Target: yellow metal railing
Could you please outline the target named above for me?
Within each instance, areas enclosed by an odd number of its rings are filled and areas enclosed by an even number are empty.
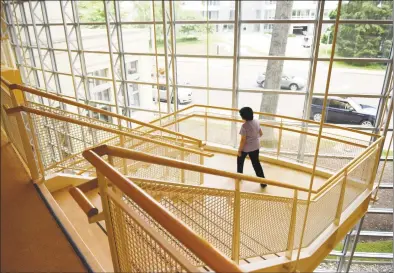
[[[103,213],[105,218],[114,268],[116,272],[194,272],[199,271],[196,267],[205,265],[217,272],[242,272],[237,266],[198,235],[165,208],[105,161],[96,153],[92,151],[86,151],[83,156],[97,169],[100,194],[103,206]],[[97,148],[100,154],[105,149],[101,146]]]
[[[321,189],[311,201],[308,216],[305,213],[307,200],[299,197],[299,191],[309,191],[304,188],[268,180],[235,173],[222,171],[198,165],[112,146],[100,146],[84,153],[85,157],[96,167],[96,171],[100,172],[103,164],[98,165],[92,162],[97,160],[98,156],[125,159],[154,164],[228,178],[234,182],[234,190],[229,190],[173,183],[135,176],[129,177],[129,181],[136,185],[189,227],[228,257],[237,262],[242,259],[271,254],[284,256],[290,260],[294,259],[294,251],[308,247],[330,226],[339,226],[349,212],[347,210],[356,199],[371,192],[374,176],[370,171],[376,161],[380,140],[377,140],[371,147],[359,160],[348,165],[329,186]],[[265,183],[295,190],[293,198],[278,197],[266,194],[245,192],[240,189],[240,181]],[[122,200],[148,218],[133,202],[129,200],[130,196],[124,195]],[[204,264],[189,257],[196,267]],[[307,225],[303,228],[304,218],[307,217]],[[116,180],[110,179],[111,183],[117,186]],[[117,172],[116,167],[112,167],[110,172]],[[305,236],[301,242],[301,236],[303,232]],[[121,223],[112,223],[117,226]]]
[[[285,257],[291,261],[298,260],[295,255],[311,245],[330,227],[338,227],[354,209],[353,204],[358,200],[369,197],[372,190],[383,137],[334,125],[323,124],[322,132],[316,133],[316,122],[265,113],[255,113],[261,116],[267,115],[275,120],[260,119],[261,125],[272,130],[270,138],[264,140],[262,151],[266,159],[283,165],[291,163],[311,173],[312,177],[320,170],[328,178],[320,188],[306,188],[287,183],[208,168],[204,164],[203,158],[214,154],[207,152],[216,144],[226,145],[229,152],[236,144],[241,120],[237,118],[238,110],[229,108],[193,105],[145,125],[132,129],[122,126],[122,122],[115,124],[67,111],[26,100],[21,106],[13,92],[3,92],[9,84],[2,79],[2,96],[8,96],[12,108],[2,108],[2,119],[9,123],[15,115],[23,149],[34,180],[38,179],[40,173],[72,170],[78,174],[98,175],[104,212],[98,214],[84,197],[78,202],[92,222],[105,216],[114,266],[123,270],[193,271],[205,265],[219,271],[225,268],[185,242],[188,233],[197,234],[207,241],[204,246],[214,253],[218,250],[226,256],[223,261],[227,269],[234,265],[226,259],[230,258],[237,263],[242,259],[270,254]],[[242,191],[241,181],[269,184],[293,191],[293,197],[282,197]],[[169,213],[180,228],[176,234],[161,217],[156,219],[146,207],[154,198],[161,209]],[[203,180],[205,174],[228,178],[235,185],[233,190],[203,187]],[[100,109],[84,105],[33,89],[23,88],[28,92],[93,112]],[[148,247],[150,255],[156,259],[157,267],[134,249]],[[127,189],[131,187],[151,199],[137,202]],[[85,148],[90,150],[84,153],[90,164],[80,155]],[[303,198],[301,192],[308,193],[312,198]],[[201,151],[202,140],[209,144]],[[109,112],[103,111],[111,117],[122,119]],[[375,142],[369,143],[370,136],[377,138]],[[164,128],[158,127],[154,123],[161,123]],[[310,155],[315,148],[318,153]],[[74,197],[81,194],[76,190]],[[302,159],[295,155],[303,154]],[[173,132],[176,127],[180,132]]]
[[[28,103],[29,106],[20,106],[5,110],[8,115],[16,115],[23,112],[28,114],[31,122],[35,124],[34,129],[39,138],[33,138],[37,144],[36,154],[40,160],[41,173],[44,174],[47,170],[59,171],[59,168],[71,169],[77,171],[81,174],[89,171],[92,172],[92,167],[85,161],[77,157],[85,148],[80,137],[82,131],[85,137],[84,141],[88,143],[90,147],[103,143],[119,145],[119,136],[123,137],[123,146],[153,154],[165,156],[172,158],[182,158],[183,161],[199,163],[202,157],[206,156],[210,157],[214,154],[193,148],[179,146],[172,142],[171,143],[162,141],[159,135],[152,137],[127,129],[120,130],[116,125],[109,124],[98,120],[42,105],[32,103]],[[114,163],[121,168],[123,174],[129,174],[137,173],[146,177],[154,178],[167,179],[178,182],[185,182],[193,184],[202,184],[201,177],[187,172],[180,171],[175,171],[169,172],[165,167],[161,168],[150,164],[137,164],[123,160],[119,160]],[[67,157],[65,161],[61,162],[57,161],[65,157],[62,153],[70,153],[63,147],[69,147],[79,154],[71,158]],[[69,144],[60,142],[65,140],[61,138],[62,134],[65,136],[72,136]],[[51,158],[54,146],[57,157],[55,160]],[[52,131],[48,134],[47,126],[51,126]],[[53,141],[57,141],[57,145],[52,145],[51,140],[51,136]]]
[[[183,134],[161,127],[147,123],[121,115],[105,110],[85,104],[77,102],[71,99],[50,93],[40,91],[34,88],[33,88],[18,84],[11,84],[9,87],[10,90],[19,90],[23,92],[31,95],[31,97],[24,100],[29,101],[37,101],[37,97],[42,98],[48,99],[52,101],[56,101],[60,104],[64,104],[72,106],[79,108],[79,110],[83,109],[90,117],[94,114],[100,114],[109,117],[113,118],[113,121],[116,125],[126,127],[127,123],[131,124],[131,127],[136,127],[138,124],[142,128],[147,127],[151,132],[149,133],[156,133],[167,134],[175,139],[184,139],[197,145],[201,146],[202,144],[200,139]]]

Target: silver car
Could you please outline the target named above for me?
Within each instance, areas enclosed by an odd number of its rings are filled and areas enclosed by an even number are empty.
[[[293,76],[282,75],[281,81],[280,84],[282,89],[289,89],[294,91],[299,90],[300,90],[305,87],[306,82],[304,79]],[[257,83],[260,87],[264,87],[265,79],[265,73],[262,73],[257,79]]]

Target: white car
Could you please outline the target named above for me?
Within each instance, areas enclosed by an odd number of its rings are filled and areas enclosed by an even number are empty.
[[[192,96],[193,94],[191,89],[187,88],[178,88],[178,97],[177,99],[179,104],[184,104],[192,102]],[[159,85],[160,99],[160,101],[165,102],[167,102],[167,86],[165,85]],[[154,101],[157,101],[157,94],[158,96],[157,88],[153,87],[152,90],[152,96]],[[174,101],[173,96],[171,93],[172,89],[170,92],[171,102],[172,104]]]
[[[305,87],[306,83],[306,81],[304,79],[297,77],[285,75],[282,75],[282,77],[280,83],[280,87],[283,89],[289,89],[293,91],[300,90]],[[257,83],[260,87],[264,87],[265,83],[265,73],[263,73],[259,75],[257,79]]]

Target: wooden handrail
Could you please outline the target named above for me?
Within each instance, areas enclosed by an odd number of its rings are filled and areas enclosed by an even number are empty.
[[[176,168],[208,174],[226,177],[231,178],[237,180],[241,180],[263,184],[266,184],[305,192],[309,192],[309,189],[280,182],[258,177],[237,173],[211,168],[196,164],[186,162],[182,161],[154,155],[150,155],[146,153],[140,152],[118,147],[107,145],[102,145],[95,148],[90,149],[100,155],[110,155],[123,158],[146,162],[148,163],[172,167]],[[312,193],[317,193],[316,191],[312,191]]]
[[[175,149],[196,154],[198,154],[209,157],[213,157],[215,154],[205,152],[198,150],[175,145],[163,142],[149,138],[141,136],[136,135],[132,133],[127,132],[109,128],[102,126],[86,122],[73,119],[59,115],[39,110],[35,109],[25,106],[16,106],[18,107],[10,108],[6,109],[6,113],[11,115],[22,111],[31,113],[68,122],[96,129],[101,130],[120,135],[122,135],[133,138],[149,142]]]
[[[74,187],[73,187],[69,189],[69,192],[70,194],[77,203],[79,206],[87,216],[89,218],[93,216],[98,214],[98,209],[95,207],[93,205],[83,192],[78,188]]]
[[[266,116],[275,117],[292,120],[320,125],[320,122],[312,121],[314,120],[309,120],[298,118],[287,116],[263,112],[254,112],[254,114],[262,115]],[[378,137],[380,136],[379,134],[369,133],[361,131],[354,129],[348,128],[341,126],[332,124],[324,123],[323,124],[324,127],[339,129],[365,135]],[[235,108],[230,108],[215,106],[210,106],[198,104],[195,104],[194,107],[199,107],[215,109],[221,110],[234,111],[239,111],[239,109]]]
[[[1,76],[0,78],[1,82],[7,86],[9,88],[11,84],[11,82],[10,82],[3,77]]]
[[[27,87],[23,85],[19,84],[10,84],[8,86],[10,90],[16,89],[50,99],[65,103],[88,110],[121,119],[129,122],[134,123],[151,128],[157,130],[176,135],[177,136],[189,139],[201,144],[202,141],[200,139],[196,138],[164,128],[148,123],[143,122],[138,120],[121,115],[105,110],[98,108],[85,104],[80,103],[76,101],[66,98],[61,97],[57,95],[44,92],[38,90],[34,88]]]
[[[149,195],[142,190],[131,181],[125,177],[105,161],[92,150],[83,151],[83,156],[94,166],[117,187],[130,198],[156,221],[161,225],[173,236],[177,239],[215,272],[242,272],[238,266],[218,251],[206,241],[188,227]]]

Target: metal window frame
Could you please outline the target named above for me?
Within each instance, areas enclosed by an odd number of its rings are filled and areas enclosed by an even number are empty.
[[[347,61],[386,63],[387,67],[381,94],[368,94],[344,92],[340,93],[329,93],[329,95],[379,99],[377,122],[373,128],[362,128],[355,126],[344,126],[351,128],[379,132],[384,118],[385,103],[393,99],[393,93],[389,90],[390,78],[393,73],[393,46],[389,58],[349,58],[335,57],[331,59],[319,57],[317,50],[319,38],[315,33],[321,31],[323,24],[335,24],[335,20],[323,19],[325,1],[318,1],[315,19],[298,19],[280,20],[276,19],[254,20],[245,20],[241,18],[242,1],[234,1],[235,15],[233,20],[176,20],[174,2],[161,0],[162,12],[162,20],[146,21],[122,21],[120,14],[120,6],[118,1],[102,0],[105,12],[105,22],[79,22],[78,1],[66,0],[58,0],[62,8],[61,12],[64,17],[62,23],[52,23],[48,20],[46,4],[39,1],[34,3],[21,1],[3,1],[12,45],[17,58],[17,65],[21,72],[23,81],[30,85],[40,88],[43,83],[47,92],[49,83],[53,79],[55,83],[55,92],[62,96],[70,97],[62,93],[59,75],[71,76],[73,80],[74,100],[87,102],[93,102],[115,108],[117,113],[121,113],[121,109],[126,109],[127,116],[131,116],[131,111],[140,111],[163,114],[178,110],[176,101],[172,110],[170,99],[170,89],[176,99],[178,87],[185,87],[197,90],[206,90],[209,103],[209,91],[218,91],[231,92],[231,107],[238,108],[239,94],[248,93],[300,95],[305,97],[303,118],[308,118],[308,109],[310,109],[312,95],[325,95],[321,90],[315,90],[313,85],[316,75],[315,66],[320,62],[326,62]],[[284,56],[242,56],[239,49],[241,41],[240,28],[242,24],[289,24],[299,23],[313,24],[315,28],[313,51],[310,57]],[[241,60],[269,60],[300,61],[309,62],[308,88],[303,92],[246,88],[239,88],[239,72]],[[148,82],[127,80],[125,61],[125,56],[148,56],[164,58],[166,70],[167,100],[167,111],[145,109],[128,105],[126,97],[128,93],[128,83],[157,86],[157,81]],[[183,24],[199,24],[203,25],[226,24],[234,24],[234,51],[232,55],[226,56],[209,55],[208,46],[206,54],[176,54],[176,26]],[[233,72],[231,87],[223,87],[211,86],[208,71],[206,86],[194,86],[178,84],[177,79],[177,58],[199,58],[206,59],[208,68],[210,59],[221,59],[232,60]],[[163,26],[164,53],[158,53],[124,52],[122,25],[136,25]],[[81,26],[102,26],[106,28],[108,43],[108,51],[84,50],[82,41]],[[110,78],[88,76],[85,54],[109,54],[112,72]],[[115,104],[92,101],[88,79],[105,80],[111,82],[114,92]],[[71,42],[67,42],[67,49],[54,48],[52,43],[50,26],[63,26],[65,36],[71,32],[75,32],[77,45],[72,48]],[[68,53],[71,73],[58,72],[55,55],[56,51]],[[394,25],[392,20],[366,20],[338,19],[338,26],[346,24],[365,24]],[[40,22],[34,19],[28,24],[24,10],[25,3],[29,8],[33,19],[36,8],[40,5],[44,20]],[[46,31],[48,47],[40,45],[38,37],[40,32]],[[385,135],[393,130],[387,122],[383,129]],[[46,57],[50,57],[52,65],[46,69],[44,63]],[[33,27],[35,37],[30,37],[29,27]],[[39,75],[40,71],[43,75],[44,82],[40,83]],[[383,212],[378,209],[370,209],[370,213]],[[114,14],[107,8],[114,4]],[[76,64],[79,60],[81,71],[77,71]],[[38,63],[34,54],[35,48],[38,53]],[[48,50],[47,55],[43,56],[41,50]],[[22,32],[26,36],[26,41],[22,42]],[[123,95],[123,102],[116,100]],[[36,45],[32,45],[32,39],[37,41]],[[16,16],[19,11],[21,22]],[[120,75],[117,71],[116,67],[120,67]],[[46,73],[52,76],[47,80]],[[116,35],[117,43],[113,42]]]

